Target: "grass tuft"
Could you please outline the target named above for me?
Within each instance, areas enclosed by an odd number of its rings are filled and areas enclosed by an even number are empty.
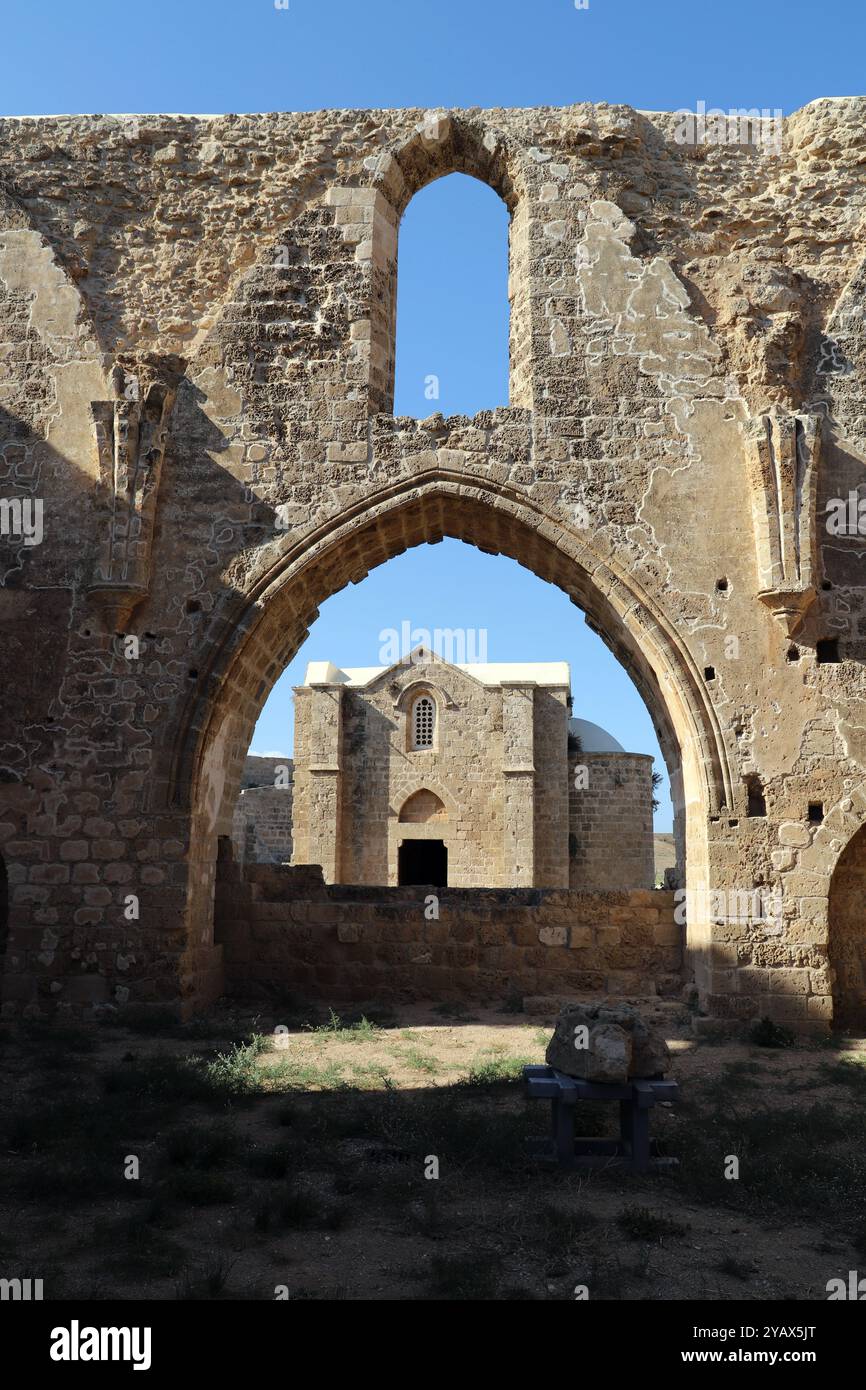
[[[630,1205],[622,1208],[617,1216],[617,1226],[631,1239],[662,1243],[665,1238],[678,1238],[684,1236],[689,1230],[688,1225],[679,1222],[672,1218],[653,1212],[648,1208],[636,1205]]]

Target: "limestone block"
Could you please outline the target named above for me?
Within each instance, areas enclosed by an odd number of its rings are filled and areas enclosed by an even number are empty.
[[[624,1029],[612,1024],[597,1024],[589,1030],[587,1047],[576,1047],[574,1032],[566,1024],[561,1031],[559,1023],[546,1052],[546,1061],[557,1070],[587,1080],[605,1083],[622,1084],[627,1080],[632,1060],[632,1048],[630,1036]]]
[[[785,846],[802,847],[808,845],[811,840],[810,832],[806,826],[798,822],[788,821],[780,825],[778,834],[780,843]]]
[[[668,1045],[657,1029],[647,1024],[631,1005],[572,1005],[564,1008],[557,1019],[553,1037],[546,1052],[546,1062],[562,1072],[589,1080],[622,1082],[629,1077],[651,1077],[663,1074],[669,1059]]]
[[[550,946],[565,946],[567,943],[568,932],[566,927],[562,926],[542,926],[538,932],[538,939],[542,944]]]

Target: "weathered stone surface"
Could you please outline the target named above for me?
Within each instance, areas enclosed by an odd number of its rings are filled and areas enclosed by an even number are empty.
[[[0,202],[0,608],[6,677],[0,733],[0,808],[9,906],[0,928],[6,1011],[89,1008],[66,990],[86,969],[136,1003],[170,997],[187,1013],[224,987],[214,920],[217,843],[230,835],[246,751],[263,702],[328,596],[409,546],[453,536],[516,559],[569,594],[625,664],[648,704],[672,778],[678,858],[686,860],[688,955],[704,1008],[738,1024],[771,1007],[780,1018],[826,1023],[829,979],[839,1018],[866,1013],[866,992],[857,971],[866,823],[866,590],[858,509],[866,445],[866,282],[860,229],[866,212],[866,100],[824,98],[785,118],[778,152],[679,141],[680,116],[611,106],[448,112],[416,110],[223,116],[76,116],[0,120]],[[458,168],[490,184],[511,210],[510,403],[472,418],[393,417],[397,243],[402,212],[419,188]],[[619,963],[586,961],[582,979],[644,990],[671,970],[640,941],[622,942]],[[539,947],[534,993],[556,993],[584,948]],[[766,995],[732,964],[715,990],[710,948],[715,941],[747,946],[742,964],[774,977]],[[774,920],[736,912],[730,899],[759,887],[782,897]],[[14,508],[42,504],[42,540],[28,545]],[[785,974],[819,968],[786,948],[820,946],[833,977]],[[43,924],[59,932],[49,967],[27,933]],[[589,857],[615,865],[618,827],[611,822]],[[72,873],[28,879],[30,867],[71,867]],[[430,965],[429,986],[442,986],[454,967]],[[830,527],[853,500],[853,526]]]
[[[622,948],[618,929],[610,929],[604,946],[594,946],[594,972],[574,960],[584,952],[538,944],[538,936],[547,921],[565,912],[573,920],[597,920],[609,895],[604,893],[519,889],[444,889],[439,895],[440,918],[430,920],[425,913],[425,889],[323,885],[320,868],[249,864],[242,870],[229,858],[220,861],[216,919],[216,936],[227,952],[227,991],[240,997],[263,992],[254,968],[265,952],[275,952],[281,964],[270,972],[265,992],[283,994],[303,978],[307,995],[332,1003],[360,997],[417,999],[452,998],[498,1003],[522,995],[526,1012],[555,1016],[563,1000],[538,999],[539,991],[557,988],[575,994],[599,990],[615,995]],[[647,979],[665,978],[666,950],[649,945],[639,958]],[[673,918],[673,894],[660,891],[651,895],[657,906],[647,907],[635,900],[634,913]],[[310,959],[331,972],[326,993],[319,979],[307,981],[303,972]],[[357,981],[351,972],[359,961],[371,966],[365,995],[354,992]],[[641,891],[618,897],[640,899]],[[523,917],[535,924],[521,929]],[[596,937],[594,928],[578,928]]]
[[[613,1023],[603,1023],[588,1017],[585,1010],[570,1010],[558,1020],[554,1034],[546,1050],[546,1061],[557,1070],[589,1081],[624,1084],[628,1078],[632,1063],[632,1043],[630,1035],[626,1030]]]
[[[564,1009],[557,1019],[553,1036],[547,1047],[546,1058],[548,1064],[568,1075],[592,1081],[624,1083],[628,1078],[655,1077],[663,1075],[669,1059],[668,1045],[657,1029],[648,1026],[635,1009],[627,1005],[571,1005]]]
[[[570,688],[565,663],[487,665],[483,675],[475,661],[457,664],[420,644],[409,650],[409,631],[390,665],[364,669],[357,678],[329,662],[313,662],[302,685],[295,687],[294,854],[298,862],[322,862],[329,882],[395,886],[400,880],[400,850],[413,840],[440,840],[447,852],[447,883],[453,887],[502,886],[651,888],[653,880],[651,756],[618,751],[569,751]],[[413,712],[420,701],[432,702],[430,745],[414,747]],[[567,944],[566,917],[555,924],[549,914],[539,939],[550,946]],[[461,634],[464,655],[472,656],[477,633]],[[460,646],[446,630],[437,645]],[[574,769],[579,758],[584,776],[578,791]]]

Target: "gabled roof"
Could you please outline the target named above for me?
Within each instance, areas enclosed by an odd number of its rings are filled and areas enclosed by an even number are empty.
[[[357,688],[368,687],[387,672],[423,663],[413,661],[418,652],[425,650],[424,665],[429,662],[460,671],[486,686],[496,686],[512,681],[532,683],[547,687],[563,687],[570,690],[570,668],[568,662],[524,663],[489,663],[461,664],[448,662],[436,654],[419,647],[408,656],[389,666],[354,668],[339,668],[329,661],[309,662],[302,685],[339,684]]]
[[[492,687],[509,682],[530,682],[542,687],[571,689],[569,662],[527,663],[488,663],[462,664],[450,663],[434,652],[419,646],[408,656],[389,666],[353,668],[339,668],[329,661],[308,662],[303,685],[308,686],[321,684],[342,685],[357,689],[369,688],[385,675],[423,664],[412,659],[424,651],[423,665],[431,664],[458,671],[485,686]],[[625,751],[620,742],[598,724],[579,718],[570,718],[568,722],[569,731],[580,736],[582,750],[587,753],[620,753]]]

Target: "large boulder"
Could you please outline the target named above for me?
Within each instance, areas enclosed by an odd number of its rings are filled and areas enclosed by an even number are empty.
[[[634,1007],[624,1004],[575,1005],[565,1007],[558,1016],[554,1032],[546,1052],[546,1063],[565,1074],[590,1081],[618,1084],[637,1078],[656,1078],[663,1075],[669,1060],[669,1051],[665,1040],[658,1030],[647,1024]]]

